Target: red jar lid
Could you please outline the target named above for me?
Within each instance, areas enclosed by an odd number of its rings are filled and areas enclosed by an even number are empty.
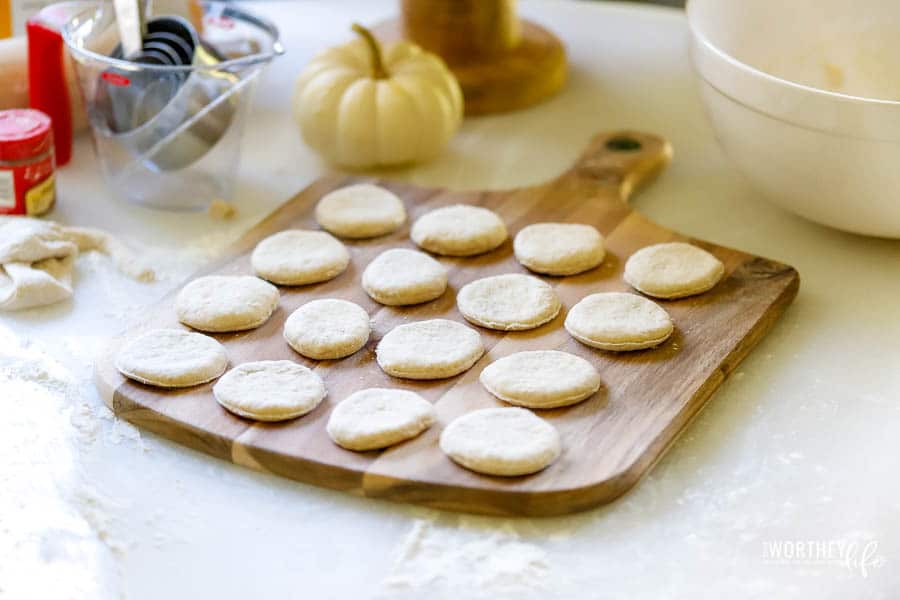
[[[43,112],[32,109],[12,109],[0,111],[0,161],[13,162],[25,160],[42,155],[52,148],[52,139],[51,119]]]

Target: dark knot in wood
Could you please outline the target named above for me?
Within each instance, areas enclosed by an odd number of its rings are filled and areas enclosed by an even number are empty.
[[[735,271],[734,275],[744,279],[766,279],[779,277],[787,275],[795,271],[792,267],[778,262],[763,258],[758,257],[744,263]]]
[[[611,164],[607,161],[600,159],[595,160],[588,160],[579,165],[577,169],[577,173],[579,177],[598,183],[609,185],[613,187],[620,187],[623,181],[623,173],[621,167],[617,165]]]

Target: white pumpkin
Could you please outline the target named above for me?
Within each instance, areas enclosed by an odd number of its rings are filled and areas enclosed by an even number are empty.
[[[457,81],[440,58],[409,42],[398,42],[384,51],[369,31],[357,24],[352,27],[361,37],[349,44],[332,48],[315,57],[297,79],[293,101],[293,110],[305,141],[327,159],[343,166],[357,168],[403,164],[425,160],[437,154],[459,127],[463,113],[463,98]]]

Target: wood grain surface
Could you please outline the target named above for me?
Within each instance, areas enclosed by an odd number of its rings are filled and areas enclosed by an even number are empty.
[[[377,341],[396,324],[440,316],[464,322],[455,305],[455,292],[467,282],[492,274],[527,271],[514,260],[510,240],[490,253],[470,258],[440,258],[450,273],[450,289],[435,301],[413,307],[383,307],[366,296],[359,283],[362,270],[380,252],[391,247],[414,247],[408,237],[409,224],[390,236],[347,243],[353,259],[347,271],[332,281],[303,287],[283,287],[280,307],[263,327],[247,332],[214,335],[226,346],[232,365],[259,359],[291,359],[315,369],[327,383],[328,397],[313,413],[281,424],[260,424],[229,414],[213,400],[210,384],[179,390],[163,390],[123,379],[112,364],[120,343],[151,327],[179,327],[172,307],[174,291],[145,321],[119,336],[96,362],[97,386],[117,416],[174,441],[234,463],[310,483],[362,495],[475,513],[536,516],[570,513],[608,502],[626,492],[652,467],[729,374],[773,324],[798,291],[798,272],[784,264],[696,240],[688,240],[714,253],[726,266],[725,278],[712,290],[699,296],[661,303],[675,319],[676,333],[658,349],[620,354],[591,349],[573,340],[562,327],[567,309],[590,292],[629,290],[620,275],[628,255],[651,243],[686,239],[631,210],[625,201],[637,186],[652,179],[670,160],[670,148],[662,138],[633,131],[598,135],[572,168],[545,185],[505,191],[468,192],[421,188],[389,181],[377,181],[402,197],[412,220],[439,206],[461,202],[486,206],[500,213],[513,235],[527,224],[543,221],[590,222],[606,236],[608,255],[600,268],[565,278],[541,277],[555,287],[565,308],[555,320],[531,331],[506,333],[479,329],[488,352],[470,371],[450,379],[427,382],[394,379],[381,372],[373,358]],[[605,383],[599,394],[576,406],[537,412],[560,430],[564,448],[559,460],[537,475],[508,478],[482,476],[455,465],[437,448],[440,431],[451,419],[473,409],[502,405],[477,383],[481,370],[494,359],[525,349],[560,349],[589,359],[599,370]],[[437,406],[438,422],[420,437],[383,451],[355,453],[334,445],[324,429],[334,404],[356,390],[373,386],[393,386],[417,391]],[[360,304],[371,314],[374,335],[358,353],[338,361],[312,361],[295,354],[281,338],[286,315],[305,302],[320,297],[344,298]],[[250,231],[223,256],[200,273],[250,274],[249,253],[260,239],[284,228],[316,228],[312,210],[322,194],[363,178],[333,175],[316,181]]]

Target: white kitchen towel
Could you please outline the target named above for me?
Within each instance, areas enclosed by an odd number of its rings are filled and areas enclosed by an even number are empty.
[[[0,217],[0,310],[16,310],[55,303],[72,297],[72,272],[75,259],[80,251],[96,250],[110,256],[121,271],[127,275],[141,281],[152,281],[155,275],[152,269],[140,263],[130,251],[114,237],[103,231],[85,228],[65,227],[53,222],[25,217]]]

